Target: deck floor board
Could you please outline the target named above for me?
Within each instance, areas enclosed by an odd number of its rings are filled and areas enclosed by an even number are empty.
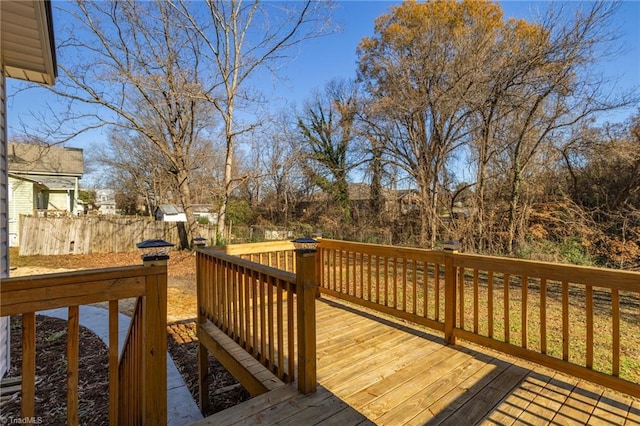
[[[404,425],[437,425],[482,424],[486,425],[593,424],[640,425],[640,400],[466,342],[447,347],[439,333],[346,304],[324,296],[316,303],[318,323],[317,333],[318,391],[310,395],[296,394],[296,383],[262,395],[203,420],[201,424],[229,425],[233,424]]]

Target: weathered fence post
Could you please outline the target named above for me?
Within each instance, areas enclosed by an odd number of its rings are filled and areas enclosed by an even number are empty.
[[[315,392],[317,388],[316,353],[316,317],[315,304],[317,284],[316,266],[317,242],[311,239],[299,239],[294,241],[296,248],[296,283],[297,305],[298,353],[298,390],[305,394]]]

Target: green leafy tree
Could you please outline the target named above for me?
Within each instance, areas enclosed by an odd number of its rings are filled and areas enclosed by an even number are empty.
[[[327,85],[324,93],[317,93],[313,99],[307,103],[303,114],[298,117],[298,125],[302,138],[307,161],[304,167],[305,171],[311,178],[312,183],[327,193],[341,212],[342,221],[348,224],[351,220],[351,210],[349,196],[349,188],[348,175],[360,162],[354,157],[354,143],[357,136],[355,122],[358,106],[357,92],[353,83],[333,81]]]

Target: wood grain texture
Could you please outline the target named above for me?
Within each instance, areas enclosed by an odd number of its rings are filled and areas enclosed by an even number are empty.
[[[233,340],[209,321],[206,322],[198,325],[197,333],[200,344],[205,348],[244,386],[251,395],[256,396],[282,386],[282,382],[257,360],[237,345]],[[203,363],[201,365],[202,372],[206,373]],[[200,380],[204,383],[206,379],[201,376]],[[200,351],[203,361],[205,353]]]
[[[67,424],[71,426],[78,424],[78,385],[79,363],[79,306],[69,306],[68,311],[67,349]]]
[[[316,300],[317,317],[323,322],[317,331],[318,391],[305,396],[299,395],[291,385],[267,392],[242,404],[203,420],[200,424],[220,425],[291,424],[346,425],[371,424],[383,425],[464,424],[538,424],[542,421],[564,424],[623,424],[639,411],[634,405],[638,400],[536,365],[524,362],[460,340],[461,345],[444,345],[444,340],[422,327],[330,298]]]
[[[34,416],[35,408],[35,373],[36,369],[35,342],[36,334],[35,313],[31,312],[25,312],[22,316],[22,375],[21,416],[25,418]]]
[[[519,260],[321,239],[315,274],[322,295],[335,297],[359,306],[333,309],[329,312],[316,303],[316,322],[318,378],[321,384],[356,409],[362,409],[369,419],[381,424],[455,423],[464,418],[460,407],[466,406],[474,421],[494,421],[487,413],[504,402],[506,412],[497,417],[508,423],[510,416],[527,416],[526,409],[513,408],[514,395],[528,395],[535,400],[523,403],[533,407],[554,393],[567,394],[542,412],[582,421],[597,403],[581,397],[593,393],[578,380],[589,380],[631,395],[640,395],[640,384],[617,378],[623,365],[620,353],[623,342],[620,323],[628,317],[628,301],[638,297],[640,274],[628,272]],[[438,357],[430,361],[444,369],[431,382],[420,382],[417,376],[396,375],[409,364],[419,360],[429,366],[430,346],[414,347],[424,336],[416,334],[412,326],[400,325],[400,321],[411,321],[444,333],[444,341],[454,348],[458,338],[489,349],[475,349],[477,355],[465,360],[464,351],[450,356],[461,363],[450,368],[458,373],[450,376]],[[595,290],[600,304],[610,296],[611,328],[611,372],[594,371],[594,310],[602,308],[593,301]],[[278,342],[282,333],[269,322],[279,307],[261,284],[266,280],[260,276],[257,303],[262,306],[259,319],[261,335],[269,334]],[[584,356],[571,345],[581,336],[574,329],[576,318],[584,318],[588,335],[583,341],[587,346]],[[503,360],[494,350],[573,375],[569,378],[531,366],[524,361]],[[425,408],[425,396],[414,398],[421,390],[428,389],[439,398]],[[276,360],[263,341],[258,355],[272,363]],[[403,390],[399,397],[381,391],[378,382],[386,382],[387,389]],[[258,261],[273,264],[272,255],[255,254]],[[584,293],[584,313],[574,314]],[[379,402],[368,401],[366,389],[372,390]],[[401,377],[402,386],[388,381],[391,376]],[[393,319],[379,319],[380,315],[393,315]],[[304,291],[298,287],[298,304]],[[357,394],[357,405],[348,399]],[[486,361],[484,351],[494,354]],[[397,328],[410,335],[395,334]],[[284,315],[277,315],[277,322],[284,321]],[[300,333],[302,322],[293,327]],[[271,274],[266,268],[257,274]],[[388,399],[397,403],[383,404]],[[308,378],[302,376],[303,387]],[[482,314],[489,318],[481,322]]]
[[[119,343],[119,323],[118,319],[119,309],[119,305],[117,300],[111,300],[109,303],[109,425],[114,426],[118,425],[118,411],[119,389],[118,384],[119,380],[118,373]]]

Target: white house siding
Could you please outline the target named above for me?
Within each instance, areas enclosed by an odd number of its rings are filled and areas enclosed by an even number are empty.
[[[67,193],[65,191],[64,193],[51,191],[49,194],[49,201],[47,209],[52,210],[69,210],[69,201]]]
[[[8,181],[6,117],[6,99],[5,86],[4,67],[0,58],[0,251],[0,279],[8,277],[9,273],[8,244]],[[0,377],[3,377],[9,368],[9,317],[0,317]]]
[[[19,218],[21,214],[31,215],[35,206],[33,183],[25,180],[9,177],[9,242],[10,246],[15,247],[19,245]]]
[[[52,210],[64,210],[68,211],[72,213],[75,212],[76,208],[74,201],[73,191],[62,190],[64,191],[51,191],[49,192],[47,209]]]

